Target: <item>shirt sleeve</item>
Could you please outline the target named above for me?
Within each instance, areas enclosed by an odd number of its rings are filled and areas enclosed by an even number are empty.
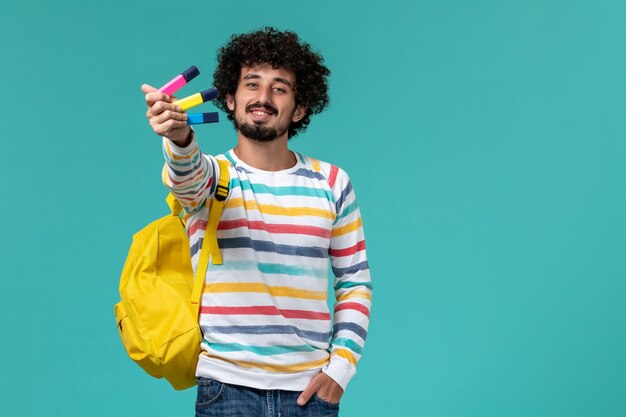
[[[372,288],[370,272],[365,249],[365,241],[361,217],[355,194],[348,176],[345,172],[339,169],[335,181],[332,186],[337,216],[333,224],[329,254],[334,275],[334,286],[336,301],[334,310],[333,335],[331,343],[331,360],[322,370],[334,380],[345,390],[348,383],[356,373],[356,365],[361,356],[367,333],[370,315]]]
[[[192,140],[188,146],[181,148],[167,138],[163,137],[163,151],[165,162],[162,172],[162,181],[170,190],[180,203],[187,215],[200,210],[204,207],[205,203],[215,192],[215,175],[219,173],[216,162],[210,157],[201,153],[195,138],[195,135],[192,130]]]

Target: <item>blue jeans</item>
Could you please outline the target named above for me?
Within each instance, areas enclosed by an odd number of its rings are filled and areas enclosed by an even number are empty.
[[[222,383],[213,379],[197,378],[196,417],[334,417],[338,416],[339,404],[331,404],[314,395],[304,406],[297,405],[296,401],[301,392],[297,391],[269,390],[263,390]]]

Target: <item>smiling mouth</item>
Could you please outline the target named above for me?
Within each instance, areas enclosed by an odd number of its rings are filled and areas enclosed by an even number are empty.
[[[267,111],[256,109],[255,110],[251,110],[250,113],[251,113],[258,116],[270,116],[274,114],[272,113]]]
[[[278,112],[273,107],[266,104],[258,103],[254,103],[256,104],[252,104],[246,108],[247,112],[255,116],[260,117],[267,117],[276,115]]]

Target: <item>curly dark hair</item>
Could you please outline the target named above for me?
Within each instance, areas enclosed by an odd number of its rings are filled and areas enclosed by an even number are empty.
[[[282,67],[294,73],[295,77],[295,95],[296,104],[307,108],[307,114],[298,122],[292,122],[288,131],[288,137],[290,138],[305,130],[310,121],[310,116],[319,113],[325,109],[329,103],[327,78],[331,71],[324,65],[322,56],[314,52],[308,44],[300,41],[296,33],[288,31],[281,32],[272,27],[267,27],[262,30],[240,35],[233,35],[228,43],[217,52],[218,65],[214,74],[214,82],[220,94],[213,102],[218,107],[226,112],[229,120],[234,120],[233,112],[228,109],[226,102],[226,94],[234,95],[237,89],[242,67],[248,67],[258,64],[269,64],[275,69]]]

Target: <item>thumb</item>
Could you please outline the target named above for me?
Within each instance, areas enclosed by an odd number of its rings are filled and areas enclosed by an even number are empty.
[[[151,92],[159,91],[156,88],[150,85],[146,84],[142,84],[141,89],[144,94]]]
[[[146,84],[142,84],[141,89],[144,94],[148,94],[148,93],[160,91],[158,89],[150,85]],[[177,97],[171,95],[169,100],[172,102],[178,101]]]
[[[297,404],[301,406],[304,406],[310,399],[313,395],[319,388],[319,383],[317,383],[317,379],[313,378],[305,389],[300,395],[297,400]]]

